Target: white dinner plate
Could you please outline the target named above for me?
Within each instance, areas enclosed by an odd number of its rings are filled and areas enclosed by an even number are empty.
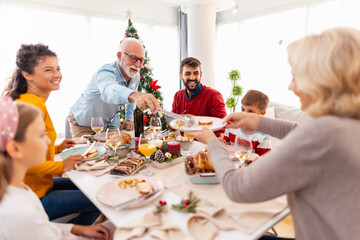
[[[136,178],[140,180],[144,180],[152,185],[154,189],[159,187],[159,191],[152,195],[135,201],[129,204],[126,208],[133,208],[143,206],[157,198],[162,194],[164,188],[161,182],[151,177],[139,176],[134,176],[130,177],[126,177],[118,178],[103,185],[98,191],[96,195],[97,199],[102,203],[111,207],[115,207],[115,206],[142,195],[137,191],[136,187],[128,188],[123,189],[119,187],[119,181],[126,179]]]
[[[89,147],[90,146],[80,146],[82,147],[77,147],[71,148],[60,153],[60,158],[63,159],[67,158],[73,155],[80,154],[80,155],[84,153]],[[91,158],[89,158],[83,159],[86,161],[95,159],[105,154],[107,150],[102,146],[94,146],[94,148],[97,148],[98,152],[98,153],[95,157]]]
[[[193,117],[196,121],[196,122],[193,126],[189,127],[184,125],[180,126],[178,124],[176,119],[172,120],[170,123],[171,128],[181,131],[185,131],[183,132],[190,131],[201,131],[204,126],[206,126],[212,130],[214,131],[222,129],[224,126],[225,128],[226,123],[223,123],[223,119],[213,117],[203,116],[195,116]],[[199,125],[198,121],[204,119],[212,120],[214,122],[210,125]]]

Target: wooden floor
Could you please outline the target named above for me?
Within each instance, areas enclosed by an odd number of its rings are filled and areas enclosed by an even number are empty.
[[[279,237],[282,237],[295,238],[295,235],[293,225],[292,216],[290,215],[283,219],[282,221],[275,225],[275,229],[277,232]]]

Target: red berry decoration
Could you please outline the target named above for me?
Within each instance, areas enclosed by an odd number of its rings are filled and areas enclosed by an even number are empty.
[[[126,30],[125,35],[128,35],[129,33],[129,31],[127,31]]]
[[[165,201],[164,200],[163,205],[167,205],[167,202]]]
[[[136,34],[135,32],[135,36],[138,36],[137,32]]]
[[[147,69],[146,65],[145,67],[144,65],[144,69]]]
[[[141,182],[145,182],[147,181],[143,179],[142,181],[141,179]]]
[[[164,203],[160,200],[159,199],[159,204],[163,205],[162,204]]]

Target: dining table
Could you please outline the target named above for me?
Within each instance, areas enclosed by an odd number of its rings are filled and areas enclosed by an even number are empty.
[[[97,196],[99,191],[108,183],[117,179],[120,181],[123,177],[106,173],[100,176],[96,176],[86,171],[71,170],[65,173],[71,180],[107,218],[116,228],[121,228],[129,223],[141,218],[146,214],[154,210],[159,200],[167,202],[168,210],[166,214],[181,230],[184,235],[185,239],[194,239],[189,229],[188,223],[193,214],[176,211],[170,208],[173,204],[177,204],[188,195],[189,191],[193,192],[195,196],[201,200],[201,204],[210,206],[214,206],[225,209],[228,214],[238,225],[237,229],[233,230],[219,230],[214,239],[226,239],[249,240],[257,239],[263,235],[270,228],[287,216],[290,212],[285,195],[265,202],[255,203],[235,203],[229,199],[220,184],[193,184],[185,174],[184,160],[164,168],[160,168],[150,165],[149,168],[156,174],[152,177],[163,184],[164,189],[160,196],[143,206],[117,210],[113,207],[102,203]],[[194,152],[204,149],[205,145],[194,140],[192,148]],[[140,239],[153,239],[148,233]],[[182,158],[187,155],[187,151],[181,151]],[[141,176],[141,170],[131,177]],[[115,231],[114,239],[118,239]],[[55,160],[60,160],[58,155]],[[129,132],[129,134],[133,136],[133,132]]]

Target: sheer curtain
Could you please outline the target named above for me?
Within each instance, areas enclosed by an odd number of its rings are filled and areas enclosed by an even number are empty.
[[[227,74],[233,69],[238,69],[241,73],[241,79],[239,83],[244,89],[244,93],[250,89],[256,89],[265,92],[269,97],[271,101],[278,102],[298,107],[300,106],[298,99],[293,93],[288,90],[288,86],[292,78],[291,74],[291,70],[287,62],[287,57],[286,48],[288,44],[295,40],[305,36],[307,34],[318,33],[326,29],[339,26],[345,26],[354,27],[360,29],[360,17],[356,9],[360,9],[360,2],[355,0],[330,1],[323,3],[258,17],[249,17],[248,19],[224,24],[218,24],[217,35],[217,51],[216,88],[220,90],[223,95],[225,100],[231,93],[231,84]],[[236,107],[238,112],[241,109],[240,104]],[[282,44],[278,45],[280,40],[282,40]]]
[[[103,65],[116,60],[116,54],[119,43],[123,36],[128,23],[124,20],[96,17],[89,14],[67,13],[44,9],[38,9],[34,7],[5,4],[0,2],[0,84],[1,93],[15,67],[16,52],[22,43],[43,43],[49,45],[50,49],[57,53],[63,76],[60,90],[52,92],[46,103],[56,129],[60,138],[64,130],[64,122],[70,108],[86,87],[95,71]],[[179,86],[178,69],[179,63],[178,26],[162,26],[132,21],[148,51],[148,55],[151,59],[150,64],[153,69],[154,79],[159,80],[158,85],[162,86],[161,90],[164,98],[164,104],[166,108],[171,109],[172,98]]]

